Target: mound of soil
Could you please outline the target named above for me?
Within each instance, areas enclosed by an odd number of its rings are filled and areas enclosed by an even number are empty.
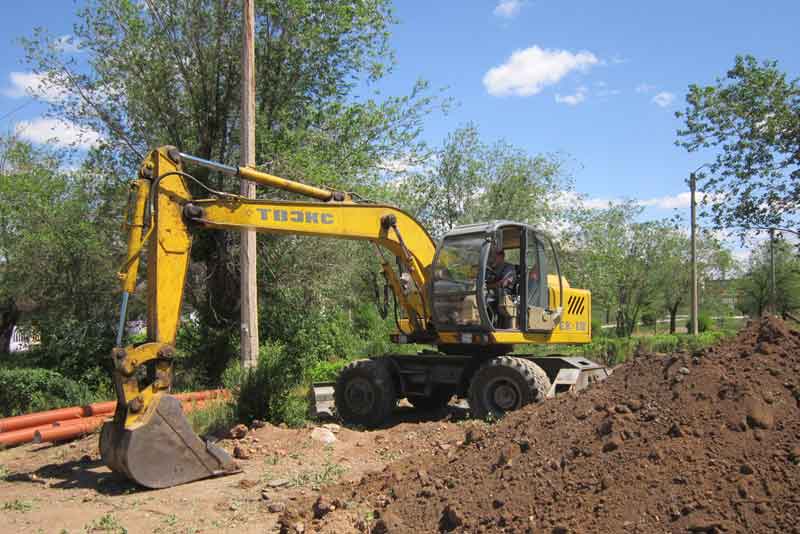
[[[800,349],[800,335],[775,318],[763,318],[749,323],[736,338],[697,353],[644,354],[618,368],[606,382],[574,395],[552,400],[512,413],[494,426],[472,421],[466,424],[461,445],[439,447],[364,477],[360,481],[326,488],[313,507],[310,502],[284,515],[284,531],[362,532],[558,532],[800,532]]]

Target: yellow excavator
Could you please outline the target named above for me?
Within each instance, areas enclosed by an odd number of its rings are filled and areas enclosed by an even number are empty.
[[[555,247],[547,235],[523,223],[495,221],[458,227],[441,238],[438,245],[418,221],[398,207],[363,201],[356,195],[284,179],[249,167],[233,167],[182,153],[176,147],[165,146],[149,152],[132,184],[127,260],[120,273],[123,292],[117,342],[113,354],[113,378],[118,404],[113,420],[104,424],[99,444],[105,465],[147,488],[162,488],[239,471],[231,456],[213,443],[201,440],[192,430],[177,400],[169,394],[173,375],[174,348],[193,233],[206,231],[253,229],[264,232],[320,236],[368,241],[374,243],[387,282],[399,306],[393,343],[420,343],[437,347],[415,355],[393,354],[355,361],[343,369],[332,389],[336,413],[346,423],[373,427],[382,424],[402,397],[418,408],[444,406],[454,394],[467,399],[475,417],[497,416],[559,393],[582,388],[607,376],[607,369],[583,358],[539,357],[512,352],[515,345],[591,342],[591,296],[588,290],[572,288],[560,273]],[[310,200],[286,201],[253,199],[210,189],[185,170],[193,165],[301,195]],[[147,257],[147,343],[122,347],[129,295],[134,292],[141,256]],[[209,193],[207,198],[192,198],[190,184]]]

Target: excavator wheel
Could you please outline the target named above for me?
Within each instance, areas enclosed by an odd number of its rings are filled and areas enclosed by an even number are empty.
[[[334,395],[336,411],[343,421],[348,424],[375,427],[380,425],[389,417],[397,402],[396,388],[387,363],[382,360],[363,359],[352,362],[341,371],[335,385]]]
[[[469,391],[469,402],[471,411],[474,417],[479,418],[493,417],[498,418],[510,411],[516,410],[528,404],[543,401],[551,385],[545,371],[534,363],[523,358],[503,356],[492,359],[483,364],[472,378]]]
[[[104,424],[100,435],[100,449],[103,462],[112,470],[147,488],[156,489],[169,487],[205,478],[236,473],[241,471],[229,454],[210,442],[204,442],[195,434],[183,413],[180,401],[174,397],[164,394],[154,399],[141,423],[125,427],[124,410],[118,412],[113,420]]]

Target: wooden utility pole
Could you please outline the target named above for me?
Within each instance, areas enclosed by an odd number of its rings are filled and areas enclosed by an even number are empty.
[[[691,203],[690,215],[691,225],[691,271],[692,285],[691,304],[692,308],[691,315],[691,332],[694,336],[698,334],[698,287],[697,272],[696,249],[696,174],[691,172],[689,181],[691,197],[690,201]]]
[[[257,365],[259,342],[257,302],[257,291],[256,234],[253,229],[241,231],[241,256],[240,260],[241,270],[241,360],[243,368],[251,368]],[[243,0],[243,33],[242,66],[241,123],[241,153],[240,162],[241,166],[255,166],[255,95],[254,0]],[[241,179],[240,193],[247,198],[255,198],[255,183]]]
[[[776,291],[776,273],[774,249],[775,241],[775,229],[771,227],[769,231],[770,235],[770,298],[769,313],[775,315],[777,314]]]

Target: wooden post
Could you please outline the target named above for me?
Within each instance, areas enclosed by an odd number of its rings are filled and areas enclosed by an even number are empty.
[[[696,176],[694,172],[690,174],[691,211],[690,209],[691,229],[691,276],[692,280],[691,297],[691,334],[697,336],[699,331],[698,324],[698,290],[697,269],[696,246]]]
[[[241,361],[243,367],[248,368],[256,366],[258,359],[259,336],[258,329],[257,294],[256,234],[254,230],[242,230],[241,235],[241,339]],[[241,123],[241,135],[240,162],[242,166],[255,166],[255,101],[254,0],[243,0],[243,35],[242,68]],[[240,191],[243,196],[255,199],[255,183],[241,179]]]
[[[769,231],[770,233],[770,298],[769,313],[773,315],[777,315],[776,285],[776,272],[774,248],[775,242],[775,229],[771,227]]]

